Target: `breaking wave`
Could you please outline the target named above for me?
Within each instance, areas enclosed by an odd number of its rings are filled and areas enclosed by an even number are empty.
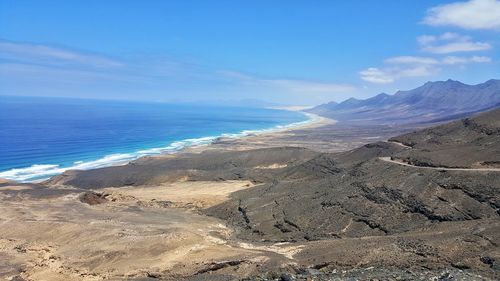
[[[216,136],[210,136],[198,138],[191,138],[173,142],[165,147],[159,147],[140,150],[130,153],[110,154],[96,160],[90,161],[75,161],[72,166],[62,167],[57,164],[35,164],[29,167],[11,169],[6,171],[0,172],[0,178],[24,182],[46,179],[52,176],[62,173],[67,170],[85,170],[124,164],[144,156],[166,153],[175,153],[187,147],[190,147],[210,144],[219,138],[236,138],[265,133],[275,132],[309,124],[317,121],[322,118],[313,114],[304,113],[309,119],[304,121],[293,123],[286,125],[279,125],[272,128],[259,130],[244,130],[238,133],[230,134],[223,134]]]

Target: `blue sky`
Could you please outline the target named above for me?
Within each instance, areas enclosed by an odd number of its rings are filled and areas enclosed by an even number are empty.
[[[350,97],[364,98],[383,92],[391,93],[400,89],[410,89],[430,80],[454,79],[473,84],[500,77],[500,0],[444,1],[357,1],[191,1],[187,0],[171,1],[91,1],[0,1],[0,95],[54,96],[179,102],[206,101],[225,102],[235,100],[257,99],[281,104],[310,105],[333,100],[340,101]]]

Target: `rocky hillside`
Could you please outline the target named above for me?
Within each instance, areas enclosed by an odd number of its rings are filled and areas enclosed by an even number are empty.
[[[223,219],[235,229],[235,239],[267,244],[281,242],[295,243],[304,248],[296,258],[301,266],[327,272],[340,267],[350,269],[357,268],[361,265],[388,268],[436,269],[445,268],[466,269],[495,278],[499,277],[500,243],[500,170],[497,163],[500,159],[500,109],[444,125],[395,137],[386,142],[377,142],[343,153],[319,153],[301,148],[277,148],[243,151],[184,154],[174,157],[145,158],[127,165],[93,170],[68,172],[44,183],[50,186],[70,186],[87,189],[98,189],[111,186],[150,186],[178,180],[200,181],[250,180],[258,185],[233,193],[230,200],[201,211],[207,215]]]
[[[467,118],[436,127],[422,130],[392,138],[391,137],[390,141],[401,143],[413,149],[407,149],[397,155],[398,158],[410,163],[420,165],[439,167],[474,168],[500,168],[500,108],[472,118]]]
[[[406,91],[399,91],[393,95],[383,93],[368,99],[360,100],[352,98],[340,103],[331,103],[320,105],[308,111],[310,112],[342,121],[380,123],[404,123],[444,121],[459,118],[472,113],[482,111],[500,106],[500,80],[493,79],[477,85],[469,85],[456,81],[451,80],[434,82],[429,82],[418,88]]]

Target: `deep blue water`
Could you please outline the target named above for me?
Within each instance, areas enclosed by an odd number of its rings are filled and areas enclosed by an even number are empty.
[[[217,137],[224,135],[241,136],[253,131],[265,130],[308,120],[308,117],[300,113],[281,110],[254,108],[243,108],[216,106],[178,105],[171,104],[71,99],[51,98],[25,98],[0,96],[0,178],[28,181],[47,177],[60,173],[69,168],[76,169],[87,169],[106,166],[129,161],[145,155],[173,152],[190,145],[210,143]]]

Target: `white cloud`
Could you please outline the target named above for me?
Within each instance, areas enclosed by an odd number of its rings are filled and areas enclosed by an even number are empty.
[[[490,57],[482,56],[474,56],[470,58],[469,61],[475,63],[487,63],[492,62],[492,59]]]
[[[462,57],[452,56],[448,56],[442,59],[442,63],[446,65],[454,65],[474,63],[488,63],[492,61],[490,57],[482,56]]]
[[[442,66],[446,66],[459,65],[463,66],[467,64],[476,63],[486,63],[491,62],[491,58],[484,56],[460,57],[462,56],[449,56],[442,58],[436,58],[412,56],[398,56],[384,60],[385,66],[381,67],[371,67],[359,72],[361,79],[368,82],[379,84],[385,84],[392,83],[399,79],[413,77],[419,77],[430,76],[440,72]]]
[[[427,46],[422,48],[422,50],[428,52],[438,54],[443,54],[459,52],[464,52],[481,51],[490,49],[492,47],[488,43],[476,42],[453,42],[447,44],[435,46]]]
[[[399,79],[403,78],[412,77],[417,77],[428,76],[440,70],[433,66],[425,64],[420,65],[398,66],[379,68],[375,67],[371,67],[367,69],[360,71],[360,75],[362,80],[373,83],[380,84],[385,84],[392,83]]]
[[[45,80],[45,82],[52,79],[62,83],[86,83],[99,80],[105,80],[124,81],[131,82],[131,77],[124,77],[111,73],[83,70],[71,69],[71,70],[47,66],[33,64],[11,63],[0,63],[0,75],[3,79],[9,76],[28,77],[31,79]]]
[[[390,73],[386,70],[382,70],[378,68],[374,67],[370,67],[370,68],[360,71],[361,79],[372,83],[383,84],[391,83],[395,81],[396,78]]]
[[[424,45],[430,44],[436,41],[436,37],[435,36],[427,35],[424,35],[417,37],[417,40],[419,44]]]
[[[57,65],[67,65],[69,64],[103,68],[110,67],[117,67],[122,66],[122,63],[116,60],[107,57],[89,53],[75,51],[67,49],[38,44],[18,43],[0,40],[0,58],[5,59],[24,62]]]
[[[491,44],[484,42],[472,41],[472,38],[470,36],[466,36],[455,33],[448,32],[441,35],[440,36],[424,35],[418,37],[417,40],[421,47],[421,50],[427,52],[437,54],[445,54],[449,53],[462,52],[481,51],[491,49]]]
[[[241,73],[236,71],[226,70],[220,70],[215,73],[219,73],[218,74],[228,78],[233,78],[235,79],[248,81],[250,82],[256,80],[253,76]]]
[[[487,29],[500,30],[500,0],[471,0],[464,2],[458,2],[437,6],[432,8],[427,11],[427,14],[423,21],[423,23],[434,26],[444,26],[448,25],[455,26],[466,29]]]
[[[411,56],[400,56],[385,59],[383,66],[375,67],[370,67],[359,72],[361,79],[373,83],[383,84],[392,83],[399,79],[411,77],[420,77],[433,75],[439,72],[444,68],[449,68],[453,66],[463,67],[467,64],[480,63],[488,63],[492,61],[490,57],[482,56],[454,56],[450,55],[445,57]],[[473,0],[465,2],[460,2],[434,7],[428,10],[424,23],[431,25],[452,25],[470,29],[500,29],[500,0]],[[421,50],[428,53],[439,55],[450,54],[462,52],[473,52],[489,50],[493,47],[488,42],[475,41],[469,36],[459,34],[457,33],[447,32],[440,35],[423,35],[418,37],[417,40]]]
[[[222,70],[217,72],[219,74],[227,78],[234,79],[244,83],[267,87],[274,87],[297,93],[343,93],[352,92],[356,90],[354,86],[346,84],[341,84],[295,79],[268,79],[232,71]]]
[[[353,86],[344,84],[327,83],[311,81],[300,80],[278,79],[273,79],[269,80],[262,80],[263,82],[280,87],[286,88],[290,91],[301,93],[339,93],[352,92],[356,89]]]
[[[399,57],[394,57],[386,59],[384,63],[395,64],[437,64],[440,62],[439,61],[433,58],[426,57],[408,56],[397,56]]]
[[[400,56],[387,59],[383,62],[389,66],[380,67],[371,67],[360,72],[361,79],[372,83],[383,84],[391,83],[399,79],[409,77],[415,77],[428,76],[439,71],[437,66],[441,62],[437,59],[428,57],[410,56]]]

